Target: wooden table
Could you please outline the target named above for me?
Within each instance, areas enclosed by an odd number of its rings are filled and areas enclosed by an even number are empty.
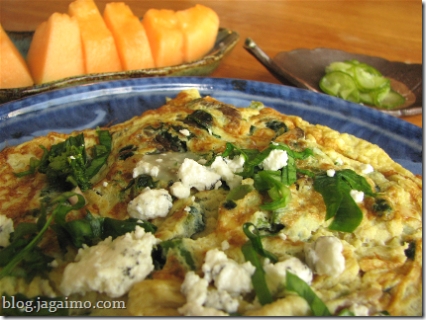
[[[314,1],[267,1],[263,0],[253,1],[232,0],[198,1],[171,1],[127,0],[126,2],[132,9],[135,14],[142,17],[145,11],[150,8],[184,9],[199,3],[209,6],[217,12],[221,20],[221,26],[237,31],[241,38],[235,49],[226,57],[221,65],[211,76],[215,77],[236,78],[279,83],[260,63],[243,48],[244,40],[248,37],[252,38],[269,56],[274,57],[279,51],[289,51],[295,49],[325,47],[381,57],[391,60],[412,63],[422,63],[422,2],[418,0],[414,1],[349,1],[345,0],[335,1],[318,0]],[[0,22],[5,30],[34,30],[38,24],[45,20],[55,11],[65,13],[71,0],[0,0]],[[422,115],[402,118],[422,128]],[[106,3],[114,0],[95,0],[102,12]]]

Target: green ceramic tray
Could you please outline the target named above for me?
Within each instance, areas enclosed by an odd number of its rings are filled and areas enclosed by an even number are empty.
[[[3,103],[36,94],[56,89],[104,81],[138,78],[166,76],[205,76],[211,74],[219,65],[224,56],[228,54],[235,46],[239,39],[239,34],[231,30],[224,28],[220,28],[217,37],[215,44],[211,51],[201,59],[193,62],[169,67],[145,69],[117,72],[91,74],[65,78],[60,80],[38,85],[27,87],[7,89],[0,89],[0,103]],[[9,36],[25,59],[29,48],[33,34],[33,32],[11,32],[7,32]]]

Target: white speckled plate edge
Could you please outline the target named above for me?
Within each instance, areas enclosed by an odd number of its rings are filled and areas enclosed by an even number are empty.
[[[275,84],[237,79],[194,77],[169,77],[165,78],[149,78],[111,81],[51,91],[1,105],[0,110],[0,150],[10,145],[15,145],[52,131],[69,133],[73,131],[120,123],[146,110],[159,107],[165,103],[166,98],[171,98],[184,89],[193,88],[198,89],[202,95],[210,95],[216,99],[242,107],[248,106],[251,101],[261,101],[267,106],[272,107],[283,113],[296,115],[311,123],[325,125],[341,132],[345,132],[379,145],[396,161],[415,174],[422,174],[422,152],[423,140],[422,129],[405,121],[380,112],[339,99],[301,89]]]

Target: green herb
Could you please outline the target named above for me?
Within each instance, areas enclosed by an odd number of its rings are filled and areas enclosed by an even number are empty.
[[[367,196],[375,196],[370,186],[364,177],[360,176],[353,171],[346,168],[345,170],[337,171],[333,177],[330,177],[323,173],[315,177],[314,185],[314,189],[321,194],[326,205],[326,220],[334,218],[329,227],[332,230],[347,232],[352,232],[358,227],[362,220],[363,216],[362,212],[358,205],[355,202],[350,194],[350,190],[356,190],[364,192]]]
[[[415,242],[410,242],[408,248],[404,250],[404,252],[407,258],[411,260],[413,260],[415,259],[415,255],[416,247]]]
[[[350,311],[346,308],[342,310],[336,315],[339,316],[350,316],[352,317],[356,315],[351,311]]]
[[[325,304],[315,293],[307,283],[294,274],[287,270],[286,275],[286,290],[295,292],[301,297],[306,300],[309,305],[314,316],[332,316],[332,315]]]
[[[262,237],[259,233],[259,232],[256,226],[252,223],[244,223],[243,228],[243,230],[245,234],[249,239],[254,250],[261,256],[267,258],[274,263],[278,261],[278,258],[272,253],[264,249],[261,241]]]
[[[253,287],[257,297],[259,301],[262,305],[268,304],[274,302],[270,291],[267,285],[265,277],[265,272],[262,266],[262,264],[258,256],[257,252],[254,248],[252,242],[248,242],[243,245],[241,249],[246,261],[250,261],[251,264],[255,267],[255,271],[251,278]]]
[[[275,131],[275,137],[276,137],[288,131],[288,128],[285,123],[284,123],[280,121],[274,120],[266,123],[266,127],[274,131]]]
[[[228,210],[231,210],[237,207],[237,204],[232,200],[227,200],[223,203],[223,207]]]
[[[151,189],[155,188],[156,184],[151,176],[147,174],[142,174],[132,179],[128,184],[121,192],[125,192],[130,189],[130,193],[133,199],[136,195],[137,195],[144,189],[147,187],[151,188]]]
[[[230,200],[235,201],[243,198],[254,189],[249,185],[241,185],[231,190],[230,191],[227,196],[226,199],[226,200]]]
[[[103,130],[97,130],[99,140],[99,144],[95,145],[93,149],[93,155],[89,165],[86,169],[86,174],[89,180],[95,176],[106,162],[112,148],[112,139],[111,135],[109,131]]]
[[[176,255],[182,259],[182,260],[185,264],[190,270],[195,270],[195,262],[190,251],[186,248],[184,243],[182,239],[170,239],[172,240],[167,240],[160,243],[159,247],[161,248],[161,254],[163,259],[165,260],[169,251],[171,251]]]
[[[155,137],[155,140],[163,146],[165,150],[162,151],[166,151],[181,152],[186,152],[187,150],[187,146],[185,141],[181,140],[180,140],[178,136],[174,135],[167,131],[164,131],[160,133]]]
[[[280,143],[271,143],[265,150],[261,151],[246,153],[247,157],[246,161],[244,165],[244,169],[241,175],[246,178],[248,177],[252,177],[255,172],[255,167],[259,166],[269,155],[272,150],[283,150],[287,152],[288,158],[299,159],[305,159],[313,154],[312,150],[308,148],[300,152],[294,151],[288,146],[284,144]]]
[[[274,211],[283,208],[287,206],[291,199],[291,195],[289,187],[284,183],[282,181],[281,171],[270,171],[266,170],[264,171],[260,171],[254,175],[254,184],[255,188],[259,191],[263,191],[267,190],[268,194],[273,201],[264,204],[260,206],[261,209]]]
[[[194,124],[199,127],[211,133],[211,129],[213,124],[213,118],[211,114],[203,110],[198,109],[193,112],[193,113],[188,115],[185,120],[187,122]]]
[[[121,160],[125,160],[130,157],[134,155],[134,151],[138,150],[137,149],[137,147],[133,145],[129,145],[120,149],[118,153],[118,159]]]
[[[81,190],[88,190],[91,186],[90,179],[95,176],[100,169],[106,162],[111,150],[111,134],[107,131],[97,130],[99,141],[99,145],[95,145],[93,149],[93,156],[90,160],[86,152],[84,138],[83,134],[72,136],[62,142],[51,146],[49,151],[44,146],[40,146],[44,151],[41,160],[33,158],[30,161],[30,170],[14,174],[20,177],[35,173],[37,171],[46,175],[50,183],[59,186],[63,186],[64,190],[69,190],[73,187],[79,186]]]
[[[83,207],[85,203],[84,197],[82,195],[71,192],[66,192],[54,199],[52,201],[48,206],[55,206],[51,214],[47,219],[46,207],[43,208],[42,215],[39,219],[41,223],[37,223],[37,233],[32,237],[35,230],[34,227],[29,227],[28,225],[21,227],[26,230],[19,230],[19,238],[14,236],[11,244],[0,252],[0,261],[7,261],[7,263],[0,272],[0,278],[11,275],[16,275],[16,270],[20,271],[22,277],[30,274],[35,270],[25,271],[28,268],[34,268],[34,265],[25,264],[25,268],[18,268],[21,262],[26,261],[37,261],[37,271],[46,267],[43,263],[47,259],[35,255],[38,251],[37,245],[41,240],[43,236],[53,221],[59,218],[65,220],[66,214],[72,210],[77,210]],[[68,199],[73,196],[77,196],[78,201],[73,205],[69,204]],[[29,234],[29,239],[22,237]]]
[[[375,202],[372,207],[372,210],[379,216],[385,215],[387,213],[392,211],[392,207],[389,204],[386,199],[381,198],[377,198],[375,201]]]
[[[90,246],[95,245],[100,241],[105,239],[111,236],[114,239],[126,233],[134,231],[137,225],[145,229],[145,231],[154,233],[156,231],[156,227],[152,224],[139,219],[131,218],[124,220],[120,220],[107,217],[94,217],[89,211],[83,219],[78,219],[66,222],[64,221],[57,221],[58,223],[51,226],[57,235],[60,244],[62,249],[65,250],[67,245],[71,244],[77,248],[81,248],[85,244]]]

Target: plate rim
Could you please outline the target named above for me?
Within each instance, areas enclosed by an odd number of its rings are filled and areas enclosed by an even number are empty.
[[[50,91],[0,105],[0,128],[7,125],[8,120],[15,119],[24,113],[54,107],[63,102],[70,103],[99,98],[107,93],[114,96],[129,93],[147,94],[148,90],[154,94],[158,91],[163,92],[167,91],[177,93],[185,89],[194,88],[200,91],[201,95],[210,95],[209,92],[226,92],[232,96],[241,92],[246,102],[249,96],[259,97],[259,102],[264,96],[265,100],[269,91],[274,93],[273,99],[287,102],[298,103],[306,108],[312,106],[308,104],[314,100],[317,105],[315,111],[325,113],[333,112],[343,119],[346,117],[353,118],[355,113],[363,115],[365,119],[358,119],[363,124],[354,124],[358,127],[369,127],[374,126],[378,128],[383,123],[395,127],[399,130],[416,136],[415,148],[422,150],[423,139],[422,128],[401,119],[361,105],[356,104],[320,93],[312,92],[308,90],[260,81],[230,78],[200,77],[156,77],[152,78],[146,78],[108,81]],[[343,133],[347,131],[325,124],[333,129]],[[323,103],[331,103],[331,108],[324,108]],[[305,120],[313,124],[322,124],[310,121],[301,116]],[[411,141],[407,138],[402,136],[403,141]],[[293,114],[278,109],[281,113]],[[0,145],[4,144],[6,140],[1,139]],[[367,139],[360,137],[372,143],[376,143]],[[386,128],[384,135],[388,135]],[[347,133],[358,136],[352,132]],[[274,105],[270,107],[277,109]],[[387,149],[379,145],[383,149]]]

